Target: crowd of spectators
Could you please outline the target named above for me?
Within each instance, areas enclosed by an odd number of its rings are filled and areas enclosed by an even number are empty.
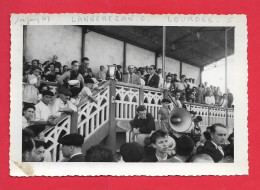
[[[82,58],[81,63],[75,60],[71,62],[71,68],[58,62],[58,57],[54,55],[52,62],[47,61],[42,64],[37,60],[30,62],[24,62],[23,73],[23,79],[24,83],[23,92],[23,120],[22,124],[23,132],[23,161],[52,161],[50,155],[46,155],[43,149],[47,146],[44,140],[43,133],[57,124],[56,120],[62,113],[71,114],[77,111],[77,106],[82,99],[88,98],[92,101],[97,102],[92,94],[95,89],[102,89],[98,82],[110,79],[110,75],[105,70],[104,65],[100,66],[100,70],[95,75],[89,65],[89,59],[86,57]],[[143,127],[138,128],[133,128],[133,132],[137,137],[136,142],[123,145],[117,155],[112,155],[112,151],[101,145],[97,145],[88,150],[86,155],[81,152],[82,140],[83,137],[77,134],[64,136],[65,139],[58,139],[62,147],[63,156],[69,160],[76,155],[75,161],[114,161],[137,162],[141,161],[145,162],[158,161],[185,162],[199,162],[200,160],[216,162],[212,155],[200,147],[207,147],[212,148],[212,143],[207,146],[210,137],[213,137],[216,131],[216,127],[210,127],[208,133],[201,134],[201,139],[196,142],[192,137],[186,136],[179,137],[171,136],[172,132],[165,122],[161,122],[160,129],[151,134],[151,132],[155,130],[154,117],[141,107],[131,125],[143,125]],[[115,80],[131,84],[144,85],[155,88],[161,88],[168,89],[172,96],[172,100],[176,107],[185,107],[184,101],[196,103],[225,107],[231,107],[233,100],[233,95],[229,92],[226,94],[222,94],[219,87],[209,86],[206,82],[197,86],[194,79],[181,75],[180,80],[178,80],[177,74],[168,73],[164,80],[162,76],[162,69],[156,70],[154,65],[139,68],[129,65],[127,71],[123,72],[121,65],[115,65]],[[159,120],[164,120],[169,112],[165,111],[170,100],[164,100],[162,103],[162,109],[158,112],[159,116]],[[49,86],[41,81],[58,82],[58,87],[56,92],[51,91]],[[224,158],[224,153],[223,155],[218,157]],[[226,128],[221,125],[220,128]],[[145,127],[148,122],[148,127]],[[230,151],[231,144],[228,150]]]

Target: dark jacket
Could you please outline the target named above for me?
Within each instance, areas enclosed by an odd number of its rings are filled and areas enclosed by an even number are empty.
[[[155,124],[153,116],[149,113],[146,114],[146,119],[138,119],[138,115],[136,115],[134,119],[130,121],[131,127],[134,128],[139,128],[139,132],[142,134],[150,134],[152,130],[155,130]]]
[[[216,148],[214,144],[210,141],[206,141],[204,144],[204,145],[201,151],[202,151],[203,154],[207,154],[207,155],[211,156],[214,161],[215,162],[219,162],[224,156],[220,151],[220,150]]]
[[[123,74],[121,74],[123,73],[118,70],[115,71],[115,76],[118,81],[122,81]]]
[[[70,158],[69,161],[70,162],[85,162],[85,156],[83,154],[80,154],[76,155]]]
[[[149,74],[145,76],[145,85],[148,86],[156,88],[158,88],[160,80],[159,74],[158,76],[155,72],[154,74],[149,81],[150,74],[149,76]]]
[[[158,162],[158,160],[155,154],[154,154],[151,156],[143,159],[142,162]],[[164,161],[161,162],[165,162],[170,161],[168,159],[169,159],[171,158],[167,155],[167,161],[166,160]]]

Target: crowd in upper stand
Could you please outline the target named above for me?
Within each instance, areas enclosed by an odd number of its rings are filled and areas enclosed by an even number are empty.
[[[185,102],[204,104],[215,106],[226,107],[231,108],[233,101],[233,95],[228,89],[227,93],[222,93],[218,87],[210,85],[206,82],[197,85],[194,78],[189,78],[184,75],[181,75],[178,80],[178,75],[170,72],[165,75],[164,79],[162,75],[162,69],[156,69],[154,65],[138,68],[132,65],[128,66],[126,71],[124,73],[121,65],[114,65],[116,69],[114,74],[117,81],[121,81],[126,83],[149,86],[150,87],[168,89],[172,96],[176,98],[176,93],[180,93],[180,101]],[[40,81],[58,82],[60,86],[63,86],[72,90],[73,95],[77,97],[78,94],[84,86],[85,81],[93,80],[95,85],[102,81],[110,79],[109,73],[105,71],[105,66],[101,65],[100,70],[96,73],[93,72],[89,65],[90,60],[86,57],[82,58],[81,63],[77,61],[72,61],[70,69],[67,65],[62,66],[62,64],[58,61],[58,57],[54,54],[52,62],[47,61],[42,64],[38,60],[34,60],[31,62],[24,62],[23,71],[23,82],[30,84],[30,89],[25,89],[23,96],[25,102],[36,104],[42,96],[40,94],[44,86],[44,89],[49,87],[46,85],[41,85]],[[78,81],[76,85],[72,83]]]
[[[91,94],[96,89],[103,89],[102,84],[100,87],[98,82],[110,79],[111,76],[105,70],[105,66],[100,66],[100,71],[94,74],[89,66],[89,59],[86,57],[82,58],[81,63],[75,60],[71,62],[71,68],[60,63],[57,56],[53,56],[53,62],[46,61],[42,65],[37,59],[30,62],[24,62],[23,71],[23,79],[24,83],[23,92],[23,121],[22,125],[23,131],[23,161],[52,161],[51,156],[44,152],[45,143],[43,132],[56,125],[56,119],[63,113],[71,114],[77,111],[77,106],[81,100],[87,97],[93,101],[98,102]],[[64,136],[59,142],[62,146],[62,152],[65,159],[77,155],[76,161],[118,161],[122,160],[126,162],[153,161],[157,159],[178,162],[196,162],[200,160],[212,162],[215,161],[211,153],[203,149],[199,151],[197,143],[201,143],[204,146],[205,141],[216,136],[216,127],[210,127],[208,133],[201,134],[201,139],[197,142],[191,137],[173,138],[170,131],[161,121],[160,130],[151,134],[149,127],[143,130],[140,126],[131,128],[136,136],[143,132],[147,137],[142,139],[142,143],[127,143],[120,148],[120,153],[114,156],[110,150],[100,145],[97,145],[88,150],[85,157],[80,151],[83,142],[82,137],[78,134]],[[232,93],[222,94],[219,88],[212,86],[208,86],[207,83],[196,85],[195,80],[182,75],[179,81],[177,74],[168,73],[164,81],[161,69],[156,70],[154,65],[139,68],[129,65],[126,72],[124,74],[120,65],[115,65],[115,80],[131,84],[144,85],[155,88],[161,88],[168,89],[172,96],[172,101],[175,107],[185,107],[184,101],[195,103],[205,103],[209,105],[215,105],[223,107],[231,107],[233,100]],[[51,91],[49,86],[41,81],[46,81],[57,82],[59,86],[56,92]],[[162,109],[159,113],[159,120],[164,120],[164,113]],[[145,113],[143,118],[148,120],[151,114]],[[138,112],[137,121],[143,117]],[[131,123],[132,126],[139,125],[140,121],[136,123]],[[199,154],[194,154],[194,149],[196,149]],[[217,129],[224,127],[218,125]],[[162,104],[166,103],[162,101]]]

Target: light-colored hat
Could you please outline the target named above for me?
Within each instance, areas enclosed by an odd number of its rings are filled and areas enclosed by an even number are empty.
[[[68,83],[71,87],[72,86],[79,84],[79,80],[69,80]]]

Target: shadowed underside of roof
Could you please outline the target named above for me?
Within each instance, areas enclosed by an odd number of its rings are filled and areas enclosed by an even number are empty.
[[[226,27],[192,27],[166,26],[166,56],[175,59],[201,68],[209,64],[213,63],[222,59],[225,57],[225,33]],[[162,52],[163,36],[163,26],[85,26],[81,26],[85,32],[89,32],[93,31],[125,42],[151,51],[155,52],[157,56],[161,56]],[[227,56],[234,54],[234,27],[227,31]]]

